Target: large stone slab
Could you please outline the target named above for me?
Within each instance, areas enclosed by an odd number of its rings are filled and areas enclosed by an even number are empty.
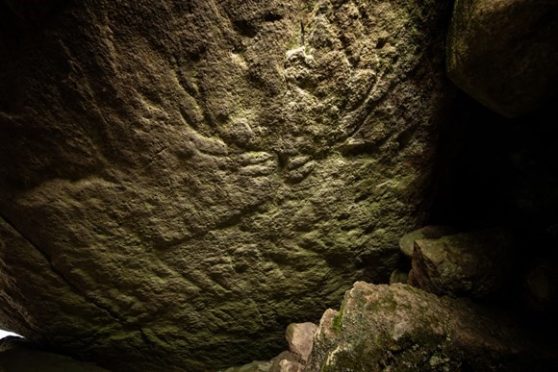
[[[443,31],[447,15],[445,2],[430,0],[418,4],[402,0],[368,1],[122,1],[96,0],[85,2],[69,2],[32,27],[19,20],[0,27],[0,180],[1,250],[0,324],[33,340],[98,361],[113,370],[135,368],[139,370],[203,370],[271,357],[281,349],[282,329],[292,320],[317,318],[324,308],[336,302],[356,278],[386,279],[398,259],[397,237],[424,223],[424,204],[436,146],[437,128],[444,118],[447,94],[443,71]]]

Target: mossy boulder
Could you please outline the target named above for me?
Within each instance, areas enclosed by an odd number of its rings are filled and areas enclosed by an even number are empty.
[[[537,109],[558,95],[558,14],[558,3],[554,1],[539,0],[456,0],[448,40],[447,68],[450,78],[463,90],[484,105],[505,116],[512,117],[527,113]]]
[[[376,285],[358,282],[345,295],[342,314],[331,309],[324,313],[314,341],[314,347],[306,371],[336,372],[341,371],[365,372],[390,370],[397,371],[498,371],[551,370],[557,366],[554,345],[534,343],[527,333],[520,330],[513,324],[505,313],[497,313],[458,299],[442,298],[405,284],[385,285]]]

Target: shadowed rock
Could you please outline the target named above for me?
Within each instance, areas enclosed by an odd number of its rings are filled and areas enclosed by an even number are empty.
[[[419,239],[436,239],[446,235],[454,234],[458,231],[455,228],[447,226],[426,226],[406,234],[400,239],[399,244],[400,249],[402,253],[406,256],[410,258],[413,256],[415,241]]]
[[[435,239],[422,239],[416,240],[412,261],[412,269],[409,275],[409,283],[435,294],[474,297],[478,298],[492,295],[502,289],[512,274],[514,255],[514,238],[509,232],[495,229],[481,231],[448,235]]]
[[[532,111],[541,106],[550,99],[557,97],[558,64],[558,2],[543,0],[456,0],[448,41],[448,56],[447,60],[449,76],[458,86],[474,98],[491,109],[505,116],[512,117]]]
[[[68,1],[66,0],[0,0],[0,2],[4,2],[13,14],[20,18],[21,21],[28,21],[33,22],[40,21],[52,14],[55,8]]]
[[[56,354],[39,350],[21,340],[12,338],[8,338],[0,341],[0,371],[5,372],[110,372],[107,370],[88,363],[78,361],[66,356]]]

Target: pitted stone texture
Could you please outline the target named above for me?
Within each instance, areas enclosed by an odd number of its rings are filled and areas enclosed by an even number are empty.
[[[316,319],[325,307],[336,302],[356,278],[386,279],[398,260],[397,238],[424,222],[423,205],[435,150],[437,127],[444,118],[447,93],[443,72],[443,42],[447,2],[363,1],[121,1],[70,2],[36,28],[2,33],[0,39],[0,209],[6,231],[16,237],[2,242],[3,283],[0,309],[9,314],[18,309],[18,319],[3,315],[1,323],[32,340],[40,340],[118,370],[134,365],[139,370],[213,369],[271,357],[280,350],[284,325],[296,319]]]
[[[286,351],[281,353],[273,359],[273,363],[271,368],[268,372],[302,372],[304,368],[303,361],[301,361],[300,356],[290,351]]]

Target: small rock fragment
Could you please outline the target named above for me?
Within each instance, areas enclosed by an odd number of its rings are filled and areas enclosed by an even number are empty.
[[[300,357],[302,361],[306,362],[312,350],[314,335],[318,327],[314,324],[309,322],[304,323],[293,323],[288,326],[286,333],[286,339],[289,345],[290,351]]]
[[[304,366],[300,361],[299,356],[289,351],[285,351],[273,359],[273,364],[271,368],[270,372],[303,372]]]

